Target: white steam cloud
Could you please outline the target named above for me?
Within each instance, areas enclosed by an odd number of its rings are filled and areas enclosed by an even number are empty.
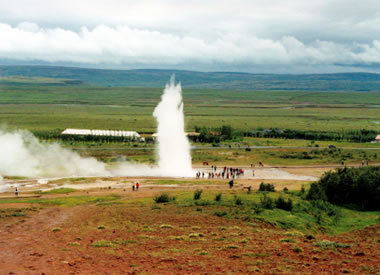
[[[192,171],[190,149],[190,144],[185,134],[184,117],[183,111],[182,92],[180,83],[176,84],[173,75],[169,83],[166,86],[160,102],[155,109],[153,115],[157,120],[158,124],[157,131],[159,167],[160,171],[166,175],[175,176],[193,176],[194,172]]]
[[[309,64],[319,65],[338,64],[347,65],[380,63],[380,40],[373,40],[369,42],[348,42],[342,43],[326,40],[316,40],[304,42],[293,35],[284,35],[279,38],[267,38],[253,33],[229,32],[220,32],[206,38],[192,33],[180,33],[160,31],[130,27],[126,25],[113,26],[99,25],[93,28],[82,27],[78,32],[62,28],[43,28],[34,23],[24,22],[15,27],[5,23],[0,23],[0,58],[18,60],[37,60],[49,62],[70,62],[88,64],[108,64],[121,65],[125,64],[153,66],[157,65],[200,64],[235,64],[256,65],[279,64],[283,65],[292,64]]]
[[[0,175],[35,177],[52,177],[87,176],[106,176],[111,175],[105,169],[105,165],[93,158],[82,158],[79,154],[63,148],[57,144],[42,143],[30,133],[26,131],[5,132],[4,130],[0,130]]]

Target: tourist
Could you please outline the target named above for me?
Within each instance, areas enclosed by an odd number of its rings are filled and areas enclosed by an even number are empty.
[[[233,180],[230,180],[229,183],[229,188],[231,189],[232,188],[234,183]]]
[[[136,191],[140,190],[139,189],[139,183],[137,181],[136,186]]]
[[[133,184],[132,187],[132,191],[135,191],[135,184]]]

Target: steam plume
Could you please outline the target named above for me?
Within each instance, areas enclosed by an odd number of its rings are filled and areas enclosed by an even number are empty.
[[[175,84],[174,74],[170,81],[166,86],[160,102],[155,109],[153,115],[157,119],[158,125],[157,129],[158,141],[158,148],[159,168],[162,173],[168,176],[191,176],[194,174],[191,167],[190,145],[184,131],[184,120],[182,96],[181,93],[182,91],[180,83]]]
[[[22,176],[31,177],[49,177],[53,176],[57,177],[68,176],[106,176],[110,174],[105,169],[105,165],[93,158],[85,158],[74,152],[63,148],[56,144],[50,144],[42,143],[29,132],[20,130],[13,132],[6,132],[0,129],[0,175]]]

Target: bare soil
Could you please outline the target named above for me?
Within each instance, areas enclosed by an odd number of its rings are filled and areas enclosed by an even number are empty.
[[[117,192],[122,198],[123,204],[96,205],[92,204],[72,207],[49,207],[30,212],[24,217],[13,217],[5,220],[0,225],[0,266],[1,274],[248,274],[257,272],[268,274],[292,274],[296,273],[327,274],[352,273],[356,274],[371,273],[375,274],[380,272],[380,224],[336,236],[318,234],[307,236],[295,231],[290,232],[256,221],[248,223],[239,219],[227,219],[208,214],[197,207],[181,207],[171,204],[160,204],[154,208],[150,203],[132,203],[131,199],[149,197],[164,189],[151,189],[147,188],[137,192],[119,190],[97,189],[85,191],[74,194],[103,195]],[[314,244],[324,240],[352,246],[343,248],[336,247],[324,248]],[[0,204],[0,208],[13,208],[14,204]],[[42,195],[52,198],[66,195]],[[23,207],[31,206],[24,203]]]

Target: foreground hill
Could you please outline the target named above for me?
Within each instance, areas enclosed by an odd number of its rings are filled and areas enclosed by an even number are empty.
[[[81,190],[67,188],[42,192],[38,198],[24,192],[19,198],[0,198],[0,268],[3,274],[204,274],[320,274],[379,274],[380,225],[377,221],[380,212],[358,212],[326,204],[313,204],[302,199],[296,192],[270,192],[266,194],[254,191],[249,194],[236,184],[233,190],[228,190],[227,182],[210,185],[204,182],[197,182],[193,185],[182,186],[182,180],[170,182],[179,184],[174,190],[163,185],[142,184],[140,192],[133,192],[130,187],[134,179],[120,178],[115,183],[118,187]],[[294,209],[290,211],[277,208],[263,209],[257,206],[279,196],[294,201]],[[162,190],[166,190],[170,197],[175,196],[176,200],[165,203],[154,202],[153,198],[163,197]],[[204,189],[200,199],[193,200],[194,188]],[[87,184],[98,182],[94,177]],[[129,187],[120,189],[120,184]],[[285,183],[279,183],[281,190]],[[108,178],[107,185],[112,185]]]
[[[108,70],[51,66],[0,66],[0,77],[20,76],[25,77],[55,78],[66,79],[65,84],[74,85],[82,83],[105,86],[155,87],[163,87],[173,73],[185,88],[197,88],[247,90],[287,90],[340,91],[380,91],[380,74],[364,73],[309,74],[305,75],[275,74],[258,74],[223,72],[204,72],[173,70],[155,70],[151,69],[137,70]]]

